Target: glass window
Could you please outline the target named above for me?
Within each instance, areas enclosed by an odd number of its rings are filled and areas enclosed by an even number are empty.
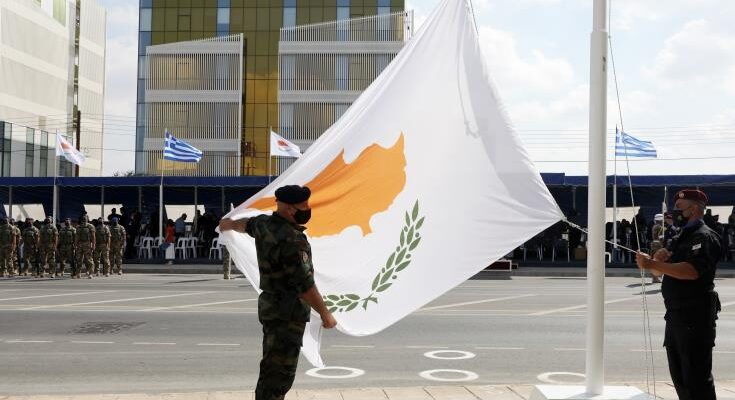
[[[148,8],[140,8],[140,31],[152,31],[152,9]]]
[[[388,5],[387,7],[379,6],[377,9],[377,14],[380,15],[385,15],[390,14],[391,10],[391,9]]]
[[[11,163],[12,153],[11,149],[12,139],[12,126],[9,122],[4,124],[0,123],[0,125],[4,125],[4,130],[2,142],[2,176],[11,176]]]
[[[284,2],[283,7],[287,7],[294,8],[296,7],[296,0],[284,0]]]
[[[152,6],[152,0],[141,0],[140,3],[140,7],[143,8],[151,8]]]
[[[296,8],[294,7],[283,8],[283,27],[292,27],[296,26]]]
[[[39,171],[39,176],[48,176],[48,157],[49,153],[48,142],[48,132],[42,131],[41,134],[40,162]]]
[[[139,37],[139,45],[138,54],[141,55],[145,55],[146,47],[151,45],[151,32],[140,32]]]
[[[390,7],[390,0],[378,0],[378,7]]]
[[[338,7],[337,10],[337,20],[346,20],[350,18],[350,12],[349,7]]]
[[[217,7],[222,8],[229,8],[230,6],[230,0],[218,0],[217,3]]]
[[[34,130],[31,128],[26,128],[26,149],[25,172],[25,176],[29,177],[33,177],[33,170],[34,152],[35,148],[34,143]]]
[[[350,0],[337,0],[337,6],[340,7],[349,7],[350,5]]]
[[[229,24],[230,16],[230,9],[228,8],[218,8],[217,13],[217,24]]]

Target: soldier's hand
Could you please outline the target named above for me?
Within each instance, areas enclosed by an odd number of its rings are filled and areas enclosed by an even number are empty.
[[[671,252],[664,248],[661,248],[654,253],[653,258],[654,260],[662,262],[666,262],[670,259],[671,255]]]
[[[337,322],[331,312],[328,312],[323,315],[321,315],[322,321],[322,326],[327,329],[331,329],[335,327],[337,324]]]
[[[641,269],[649,269],[650,267],[651,260],[650,256],[644,253],[640,252],[639,252],[637,253],[636,254],[636,260],[637,266]]]

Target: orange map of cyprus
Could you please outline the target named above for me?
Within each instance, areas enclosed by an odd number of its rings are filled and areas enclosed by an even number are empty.
[[[319,237],[339,234],[345,229],[351,226],[359,226],[364,236],[372,232],[370,225],[370,218],[377,213],[387,210],[399,193],[403,191],[406,182],[404,144],[404,136],[402,133],[395,144],[387,149],[374,144],[364,149],[351,164],[344,163],[344,150],[322,171],[312,180],[306,184],[312,191],[310,202],[312,209],[312,220],[307,224],[309,237]],[[267,197],[255,201],[249,208],[274,211],[276,207],[274,197]]]

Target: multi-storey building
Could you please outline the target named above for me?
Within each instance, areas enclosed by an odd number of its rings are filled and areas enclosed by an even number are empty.
[[[2,159],[0,170],[2,176],[52,176],[54,172],[54,151],[57,133],[78,146],[87,155],[87,160],[77,173],[82,176],[101,176],[103,157],[103,116],[104,112],[106,11],[93,0],[14,0],[0,2],[0,152]],[[76,175],[77,171],[68,162],[61,161],[58,174],[66,176]]]
[[[193,167],[180,164],[171,165],[152,161],[154,151],[160,152],[160,148],[152,149],[152,144],[166,127],[158,126],[148,118],[154,104],[167,99],[158,96],[158,102],[147,95],[147,86],[152,84],[147,74],[146,50],[151,46],[219,37],[237,37],[241,34],[243,59],[240,75],[242,82],[239,116],[238,148],[228,149],[229,153],[213,156],[230,157],[237,151],[238,156],[237,175],[267,175],[269,153],[269,129],[280,130],[279,107],[279,48],[281,28],[335,21],[343,21],[376,15],[386,15],[404,10],[404,0],[169,0],[140,0],[138,99],[136,142],[136,172],[148,174],[208,174],[205,169],[211,167],[212,163]],[[206,140],[230,140],[231,125],[227,125],[218,133],[202,138]],[[197,140],[196,134],[183,130],[173,133],[185,139]],[[194,114],[188,114],[188,119],[196,118]],[[229,169],[223,170],[221,174],[229,174]],[[155,46],[153,51],[163,51]],[[231,102],[219,102],[223,104],[235,104]]]

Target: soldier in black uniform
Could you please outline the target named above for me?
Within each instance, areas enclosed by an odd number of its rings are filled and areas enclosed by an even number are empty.
[[[675,194],[675,208],[672,214],[674,224],[681,227],[679,235],[673,240],[669,249],[664,248],[656,252],[652,258],[640,252],[636,258],[639,268],[648,270],[658,275],[663,275],[662,292],[666,308],[666,323],[664,345],[666,347],[670,373],[680,400],[716,400],[714,381],[712,373],[712,349],[715,344],[717,314],[720,310],[719,298],[714,289],[716,266],[721,254],[719,237],[714,231],[705,225],[702,219],[708,199],[705,193],[699,190],[687,189]]]
[[[264,215],[238,220],[222,219],[219,225],[221,232],[232,230],[249,234],[255,239],[259,269],[261,293],[258,300],[258,315],[263,328],[263,356],[260,366],[260,373],[255,393],[255,400],[282,400],[293,384],[306,323],[310,320],[310,312],[312,308],[319,313],[325,328],[333,328],[337,322],[326,306],[314,282],[311,258],[311,249],[304,231],[311,214],[308,202],[311,193],[308,188],[292,185],[279,188],[275,193],[278,209],[271,215]]]

